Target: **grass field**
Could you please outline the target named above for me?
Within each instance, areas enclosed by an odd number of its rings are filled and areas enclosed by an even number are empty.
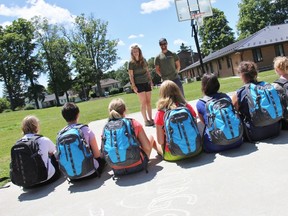
[[[65,126],[66,124],[61,115],[61,107],[54,107],[39,110],[20,111],[4,113],[0,114],[0,121],[1,125],[0,130],[0,179],[10,176],[9,175],[10,149],[17,139],[21,138],[21,120],[27,115],[35,115],[40,119],[41,129],[40,133],[45,136],[49,137],[55,143],[57,132]],[[139,110],[139,101],[135,94],[120,94],[112,97],[104,98],[83,102],[77,104],[80,109],[80,122],[87,124],[92,121],[107,118],[108,111],[107,110],[108,105],[111,100],[116,97],[121,97],[126,102],[129,113],[138,112]],[[193,82],[188,84],[184,84],[184,90],[187,101],[195,100],[202,97],[201,88],[201,82]],[[229,78],[223,78],[219,79],[221,85],[220,92],[233,92],[243,84],[238,77],[231,77]],[[278,78],[274,71],[268,71],[259,73],[259,80],[263,80],[268,82],[272,82]],[[152,93],[152,104],[154,109],[158,96],[159,89],[154,89]],[[8,180],[0,182],[0,185],[4,185]]]

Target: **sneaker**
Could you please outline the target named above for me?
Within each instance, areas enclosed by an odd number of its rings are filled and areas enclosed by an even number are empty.
[[[145,122],[145,126],[149,127],[150,126],[154,126],[150,124],[152,123],[148,120],[146,121]]]
[[[151,125],[152,126],[156,125],[155,124],[153,119],[149,120],[149,121]]]

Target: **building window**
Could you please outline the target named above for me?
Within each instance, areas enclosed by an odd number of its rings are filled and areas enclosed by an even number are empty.
[[[217,60],[220,71],[222,68],[222,67],[220,59]]]
[[[253,53],[253,57],[255,62],[259,62],[263,61],[262,52],[261,54],[261,49],[257,48],[252,50]]]
[[[229,57],[226,57],[227,67],[230,68],[231,66]]]
[[[275,52],[276,56],[285,56],[283,45],[284,44],[278,44],[276,45],[275,46]]]

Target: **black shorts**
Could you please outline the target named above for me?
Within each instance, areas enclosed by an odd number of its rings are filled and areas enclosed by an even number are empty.
[[[139,93],[144,92],[148,92],[152,90],[151,87],[150,83],[148,81],[147,83],[135,84],[136,88],[137,86],[138,91],[137,92]]]

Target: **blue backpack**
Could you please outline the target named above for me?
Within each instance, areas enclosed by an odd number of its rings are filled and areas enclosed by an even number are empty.
[[[267,126],[277,122],[282,119],[283,114],[283,110],[280,98],[275,88],[271,84],[264,82],[257,83],[259,84],[250,83],[245,86],[247,101],[248,101],[249,111],[251,118],[251,122],[257,127]]]
[[[95,170],[93,155],[89,145],[86,141],[83,134],[81,128],[88,125],[79,124],[71,127],[69,126],[60,131],[58,135],[56,144],[57,146],[57,157],[59,164],[60,169],[66,177],[72,180],[74,179],[78,179],[85,176]]]
[[[127,174],[139,171],[145,169],[147,172],[147,167],[148,159],[146,155],[140,147],[139,142],[136,137],[132,125],[132,119],[124,118],[119,119],[110,119],[104,127],[102,135],[102,147],[101,149],[104,154],[106,162],[113,170],[115,175]]]
[[[170,151],[172,155],[177,156],[194,156],[198,154],[202,150],[202,146],[201,137],[197,125],[196,121],[192,115],[189,109],[185,106],[179,106],[178,108],[172,109],[167,110],[164,115],[164,128],[166,135],[167,144]]]
[[[243,125],[241,120],[238,114],[235,110],[231,100],[225,97],[226,95],[224,94],[218,99],[206,96],[201,100],[205,102],[208,123],[204,126],[208,131],[211,139],[214,144],[221,145],[229,145],[237,142],[242,140],[243,132]]]

